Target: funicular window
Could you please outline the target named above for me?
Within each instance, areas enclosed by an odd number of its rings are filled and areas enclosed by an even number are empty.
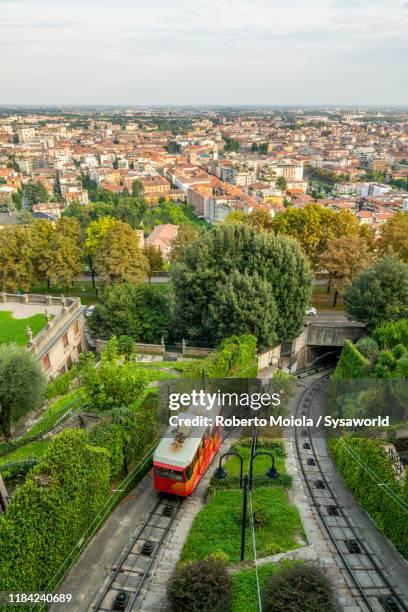
[[[160,467],[161,466],[156,466],[156,475],[160,477],[168,478],[174,480],[182,482],[183,480],[183,472],[181,471],[177,471],[172,469]]]
[[[186,481],[190,480],[192,476],[193,472],[193,464],[190,464],[185,470],[185,477]]]
[[[194,457],[194,458],[192,462],[185,470],[185,476],[186,480],[189,480],[192,476],[194,469],[195,466],[198,461],[200,452],[198,448],[197,450]]]

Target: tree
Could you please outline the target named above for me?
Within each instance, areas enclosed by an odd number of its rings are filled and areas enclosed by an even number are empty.
[[[264,230],[269,231],[273,229],[273,220],[268,210],[260,209],[254,209],[249,215],[245,215],[244,222],[258,230]]]
[[[369,262],[369,256],[366,241],[355,235],[351,234],[329,240],[325,251],[320,258],[320,263],[323,269],[327,270],[329,274],[330,282],[334,287],[335,291],[333,302],[333,307],[335,307],[337,302],[338,292],[342,293],[346,287],[352,282],[359,272],[365,268]]]
[[[234,225],[235,224],[244,223],[246,215],[242,209],[236,209],[229,213],[226,217],[223,222],[225,223]]]
[[[378,243],[380,252],[384,253],[391,249],[398,257],[400,259],[407,263],[408,263],[408,212],[397,212],[385,223],[381,227],[380,239]]]
[[[103,238],[96,253],[95,260],[95,269],[101,277],[104,282],[110,282],[110,283],[127,281],[136,283],[143,281],[147,274],[148,268],[148,263],[140,248],[138,233],[127,224],[120,221],[116,221],[106,233]]]
[[[234,152],[238,153],[240,149],[240,145],[238,141],[234,139],[229,138],[225,138],[225,145],[224,150],[227,152]]]
[[[149,343],[159,343],[162,336],[167,337],[170,324],[170,309],[167,297],[151,286],[145,284],[139,285],[133,285],[129,283],[117,285],[108,285],[102,289],[99,301],[88,321],[89,326],[95,336],[102,339],[107,339],[114,335],[119,337],[124,335],[131,336],[134,340]]]
[[[13,344],[1,344],[0,349],[0,428],[7,440],[11,439],[11,426],[30,411],[35,410],[41,403],[44,397],[46,384],[45,378],[40,366],[33,354],[24,347]]]
[[[33,236],[31,226],[7,226],[0,230],[0,285],[4,291],[17,292],[18,288],[28,291],[36,276],[36,271],[33,261]]]
[[[46,280],[48,289],[50,285],[50,270],[52,269],[53,255],[53,238],[55,231],[54,225],[51,221],[44,219],[40,219],[35,222],[33,229],[33,258],[35,267],[40,281]]]
[[[365,323],[369,329],[373,329],[381,324],[408,318],[408,265],[391,255],[386,255],[371,266],[361,272],[347,289],[344,296],[344,302],[347,312],[358,321]]]
[[[279,176],[276,182],[277,187],[283,191],[285,191],[287,187],[287,183],[286,179],[282,176]]]
[[[314,269],[318,269],[320,265],[320,257],[325,250],[328,240],[345,235],[354,234],[364,236],[369,245],[371,236],[365,231],[356,218],[350,211],[335,212],[318,204],[307,204],[303,209],[288,207],[285,212],[278,212],[273,221],[273,229],[279,234],[284,234],[292,237],[297,240],[308,257]]]
[[[142,217],[146,210],[146,204],[144,198],[140,197],[120,197],[115,209],[115,218],[129,224],[133,228],[139,227],[141,223]]]
[[[178,231],[176,237],[172,240],[171,245],[171,261],[173,262],[180,261],[183,255],[185,248],[192,242],[197,239],[199,232],[194,226],[184,223],[179,226]]]
[[[93,287],[95,288],[95,265],[94,260],[103,239],[107,232],[116,221],[111,217],[108,216],[92,221],[86,229],[85,249],[89,259],[89,263],[91,270]]]
[[[49,198],[48,192],[42,183],[38,183],[28,182],[23,187],[23,191],[24,197],[30,208],[31,206],[39,203],[48,202]]]
[[[164,261],[162,253],[160,248],[152,245],[146,244],[143,249],[143,253],[148,262],[148,269],[149,283],[151,278],[152,273],[155,272],[162,271],[164,267]]]
[[[166,151],[173,154],[180,154],[181,150],[181,146],[177,141],[171,140],[173,141],[169,141],[165,148],[166,148]]]
[[[240,224],[236,225],[220,224],[203,234],[186,248],[180,262],[175,265],[172,275],[175,295],[176,329],[180,336],[207,346],[215,344],[220,335],[218,329],[214,329],[214,320],[221,321],[221,314],[215,319],[218,308],[225,312],[225,307],[219,305],[219,297],[220,283],[225,282],[229,275],[236,271],[243,275],[258,275],[259,279],[269,284],[270,292],[276,303],[278,315],[275,332],[278,339],[287,339],[295,337],[303,325],[304,312],[310,297],[312,275],[307,261],[295,241],[264,232],[259,232],[253,228]],[[253,286],[249,292],[253,296]]]
[[[136,370],[131,363],[127,362],[123,364],[119,363],[118,344],[116,338],[112,338],[102,353],[98,367],[96,367],[95,356],[91,353],[81,356],[82,364],[79,376],[88,406],[96,412],[105,412],[117,408],[130,405],[142,395],[146,382],[143,371]]]
[[[137,198],[142,197],[143,197],[144,192],[144,188],[142,182],[139,180],[135,180],[132,184],[132,196]]]
[[[218,301],[209,305],[208,316],[215,331],[213,340],[217,343],[226,337],[232,335],[253,334],[258,340],[258,345],[262,348],[271,346],[277,341],[276,326],[278,314],[277,306],[268,282],[260,278],[256,272],[250,275],[246,272],[242,275],[237,269],[230,274],[220,278],[217,284]]]
[[[32,214],[26,209],[23,209],[18,212],[18,223],[22,225],[30,225],[34,222],[34,218]]]
[[[75,218],[63,217],[58,220],[51,235],[49,258],[44,261],[44,266],[47,277],[52,284],[62,284],[68,292],[69,288],[78,274],[82,271],[83,267],[82,251],[80,247],[80,227],[78,222]]]

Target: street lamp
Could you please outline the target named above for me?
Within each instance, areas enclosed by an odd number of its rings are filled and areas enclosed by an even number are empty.
[[[222,454],[219,460],[219,464],[214,473],[214,476],[218,479],[223,479],[227,477],[227,472],[222,465],[222,460],[228,456],[237,456],[240,461],[240,487],[243,491],[242,525],[241,538],[241,561],[243,561],[245,556],[245,541],[246,529],[247,507],[247,501],[248,491],[252,491],[253,479],[253,465],[255,458],[261,455],[268,455],[272,460],[272,465],[266,472],[266,476],[275,479],[279,477],[279,473],[275,467],[275,460],[272,453],[264,451],[253,452],[253,447],[251,447],[251,452],[249,464],[249,474],[247,473],[243,474],[243,458],[239,453],[232,451]]]

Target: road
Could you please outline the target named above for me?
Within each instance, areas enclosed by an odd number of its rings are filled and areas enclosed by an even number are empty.
[[[305,321],[311,324],[329,323],[334,324],[346,324],[351,323],[344,311],[334,310],[336,311],[321,311],[317,310],[317,316],[313,317],[305,317]]]

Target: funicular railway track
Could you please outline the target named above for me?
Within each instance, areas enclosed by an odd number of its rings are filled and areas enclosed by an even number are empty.
[[[91,608],[93,610],[103,612],[109,612],[113,610],[122,610],[126,612],[132,610],[162,545],[171,529],[182,503],[182,498],[158,494],[156,502],[148,514],[137,532],[133,535],[127,547],[117,560],[108,578],[99,592]]]
[[[89,610],[97,612],[110,612],[114,610],[120,610],[127,612],[140,609],[143,597],[143,588],[155,571],[155,563],[158,559],[176,523],[184,502],[187,498],[161,493],[157,493],[155,500],[140,527],[130,539],[126,547],[119,556],[96,596]],[[222,437],[223,443],[229,443],[237,434],[236,428],[226,428]],[[115,608],[115,602],[120,594],[120,601]]]
[[[384,566],[361,536],[358,526],[354,524],[348,515],[347,509],[343,507],[335,493],[334,486],[322,464],[315,438],[316,434],[312,435],[311,427],[300,430],[295,428],[294,433],[296,452],[310,502],[314,508],[334,549],[337,561],[348,582],[356,602],[361,610],[373,612],[408,612],[408,604]],[[314,416],[311,411],[315,399],[327,383],[330,373],[326,371],[302,391],[295,408],[295,418]]]

